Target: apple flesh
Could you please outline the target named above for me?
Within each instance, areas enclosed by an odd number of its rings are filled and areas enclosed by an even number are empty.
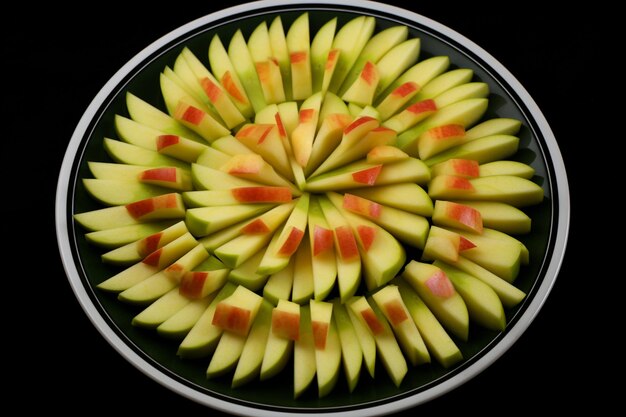
[[[483,224],[482,217],[479,211],[469,206],[462,204],[441,200],[436,200],[434,207],[434,211],[432,217],[433,223],[440,226],[447,226],[481,234],[483,229]]]
[[[272,310],[272,325],[271,330],[274,335],[281,338],[295,341],[299,339],[300,331],[300,305],[296,303],[283,299],[278,301],[278,305]]]
[[[247,335],[263,301],[262,297],[242,286],[238,286],[233,293],[233,294],[218,303],[212,321],[213,325],[243,336]]]

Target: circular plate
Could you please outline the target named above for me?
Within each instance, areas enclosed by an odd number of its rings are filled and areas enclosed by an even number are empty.
[[[443,394],[478,374],[506,351],[531,323],[554,284],[564,253],[569,223],[569,194],[564,165],[555,139],[548,124],[532,99],[515,78],[499,63],[481,48],[454,31],[423,16],[398,8],[377,3],[359,1],[344,5],[321,1],[315,3],[294,1],[286,5],[278,1],[262,1],[220,11],[194,21],[166,35],[142,51],[117,72],[98,94],[83,115],[68,146],[58,183],[56,209],[57,238],[68,278],[77,298],[94,325],[122,356],[149,376],[174,391],[195,401],[223,411],[240,414],[273,415],[280,413],[340,413],[344,415],[379,415],[414,406]],[[521,148],[514,158],[532,165],[545,192],[544,202],[527,210],[533,221],[533,233],[521,238],[532,254],[530,266],[524,268],[515,284],[529,295],[521,304],[507,311],[507,326],[505,332],[493,332],[471,327],[469,343],[458,343],[466,360],[451,369],[444,369],[436,364],[411,369],[401,386],[397,389],[380,369],[375,380],[363,375],[354,393],[341,384],[327,397],[320,399],[311,394],[294,401],[290,372],[284,372],[268,384],[255,382],[233,391],[228,379],[207,380],[205,376],[207,361],[184,361],[176,357],[177,344],[163,339],[155,333],[133,327],[130,322],[139,310],[120,303],[115,296],[94,290],[95,285],[111,275],[114,269],[100,263],[100,253],[85,241],[84,232],[73,223],[72,214],[99,208],[82,187],[79,179],[88,176],[87,160],[108,160],[102,146],[102,138],[114,136],[113,118],[115,114],[126,115],[125,94],[128,90],[151,103],[161,103],[158,76],[166,65],[171,66],[183,47],[187,46],[198,56],[204,56],[210,40],[215,33],[227,40],[240,27],[246,37],[257,24],[280,15],[286,27],[305,10],[309,13],[312,34],[330,18],[337,17],[339,26],[358,15],[375,16],[377,23],[376,31],[399,24],[409,27],[409,36],[421,38],[420,60],[435,55],[448,55],[454,67],[471,68],[477,80],[488,83],[491,91],[489,108],[485,117],[511,117],[522,121]]]

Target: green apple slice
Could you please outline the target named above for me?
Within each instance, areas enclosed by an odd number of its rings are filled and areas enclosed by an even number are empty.
[[[263,288],[263,296],[274,304],[278,304],[280,300],[288,300],[292,292],[292,289],[294,277],[294,272],[295,258],[292,257],[286,267],[270,276],[266,284]],[[274,237],[279,237],[276,233]]]
[[[333,306],[333,316],[334,323],[337,329],[341,346],[341,354],[344,373],[346,377],[349,391],[353,392],[359,380],[361,368],[363,360],[363,353],[355,330],[344,303],[343,305],[339,299],[332,300]]]
[[[180,356],[184,358],[196,358],[205,357],[211,354],[214,350],[223,331],[221,328],[212,324],[213,317],[218,303],[232,294],[238,286],[227,282],[217,294],[213,300],[180,344],[177,353]]]
[[[162,154],[158,152],[120,141],[108,138],[104,138],[103,142],[103,146],[108,155],[115,161],[121,164],[140,165],[149,167],[150,166],[158,167],[159,166],[171,166],[187,170],[190,170],[190,163]]]
[[[433,166],[451,159],[469,159],[477,161],[479,163],[486,163],[503,158],[507,158],[516,153],[519,147],[519,138],[509,135],[492,135],[469,141],[466,139],[466,143],[460,145],[438,154],[435,156],[424,161],[427,166]]]
[[[276,16],[273,20],[269,27],[268,33],[270,38],[270,42],[272,50],[272,55],[278,62],[280,67],[281,77],[283,81],[283,86],[286,100],[293,100],[290,61],[290,57],[285,36],[285,33],[280,16]]]
[[[363,360],[370,376],[373,378],[375,377],[376,359],[376,342],[366,323],[358,317],[358,313],[353,312],[352,308],[349,308],[348,303],[345,303],[346,308],[345,309],[347,312],[357,337],[361,350],[363,353]]]
[[[271,325],[271,319],[272,307],[269,302],[263,301],[256,318],[253,324],[242,351],[234,373],[231,386],[236,388],[249,382],[258,377],[260,373]]]
[[[268,278],[267,274],[259,273],[258,270],[261,260],[263,259],[264,252],[262,249],[242,263],[236,268],[231,270],[228,276],[229,281],[247,288],[252,291],[257,291],[264,286]]]
[[[455,288],[463,298],[468,309],[470,320],[474,321],[482,326],[492,330],[500,331],[504,330],[506,323],[506,316],[501,301],[493,289],[486,284],[474,277],[458,269],[439,261],[435,261],[433,265],[441,268],[452,282]]]
[[[317,32],[313,38],[310,48],[312,81],[312,92],[324,91],[322,88],[322,84],[329,54],[331,50],[337,24],[337,18],[333,18],[325,23]]]
[[[161,297],[133,318],[132,325],[149,328],[155,328],[184,308],[190,301],[189,299],[179,293],[178,289],[174,288]]]
[[[305,100],[313,94],[312,86],[309,24],[308,13],[303,13],[293,22],[288,31],[286,37],[287,47],[290,55],[292,88],[293,100]]]
[[[273,205],[263,204],[257,204],[253,205],[249,204],[245,205],[221,206],[192,208],[187,210],[185,220],[191,233],[198,237],[202,236],[206,236],[239,222],[265,212],[274,207]]]
[[[524,234],[529,232],[531,228],[531,218],[525,213],[519,209],[511,205],[505,203],[486,201],[463,201],[462,204],[476,209],[481,215],[484,227],[495,229],[505,233],[514,234]]]
[[[180,340],[184,338],[206,310],[217,293],[214,292],[203,298],[196,300],[192,300],[183,308],[159,325],[156,330],[160,335],[168,338]]]
[[[473,98],[486,98],[489,94],[489,88],[488,84],[481,82],[469,82],[449,89],[433,98],[433,100],[437,108],[442,108],[463,100]]]
[[[334,246],[333,232],[326,219],[317,199],[314,198],[310,200],[308,215],[308,232],[310,243],[312,262],[312,269],[314,278],[314,298],[317,300],[322,300],[326,298],[331,291],[335,283],[337,275],[337,268],[336,257]]]
[[[337,328],[332,318],[333,304],[328,302],[310,300],[310,306],[312,326],[315,349],[316,368],[318,388],[318,398],[326,397],[333,389],[337,383],[340,371],[341,361],[341,343],[339,337]]]
[[[276,307],[272,310],[272,324],[268,336],[260,372],[260,379],[263,381],[276,375],[284,369],[290,357],[293,350],[293,340],[299,338],[300,330],[300,306],[294,303],[281,299]],[[285,338],[276,327],[284,328],[287,322],[289,322],[289,327],[295,327],[296,334],[295,338]],[[284,320],[284,313],[290,320]],[[280,323],[283,326],[277,326],[276,323]]]
[[[424,363],[430,363],[430,355],[418,330],[401,296],[398,286],[394,285],[387,285],[373,294],[372,298],[391,326],[403,351],[413,366]]]
[[[518,176],[526,179],[530,179],[534,176],[535,172],[534,168],[522,162],[505,160],[501,160],[479,165],[479,176],[484,176],[507,175]]]
[[[433,98],[454,87],[470,82],[474,74],[472,69],[460,68],[438,74],[436,77],[432,78],[425,84],[421,84],[422,87],[418,94],[411,100],[411,103]],[[446,59],[449,66],[449,58]]]
[[[418,185],[413,183],[405,183],[401,184],[397,184],[367,188],[360,188],[347,190],[345,194],[351,194],[359,196],[366,199],[374,201],[380,204],[423,216],[431,216],[433,211],[433,202],[424,189]]]
[[[84,187],[88,194],[97,201],[108,206],[114,206],[125,205],[137,201],[169,193],[171,189],[136,182],[104,179],[96,179],[84,178],[82,181]]]
[[[207,378],[215,378],[226,374],[235,369],[245,346],[247,337],[242,335],[226,331],[224,331],[220,338],[218,343],[212,356],[208,367],[206,373]]]
[[[376,97],[381,96],[381,93],[406,70],[416,62],[419,56],[421,43],[419,38],[411,38],[391,48],[376,64],[380,75],[380,79],[375,92]]]
[[[257,26],[248,39],[248,48],[257,72],[266,103],[271,104],[285,102],[285,96],[279,62],[274,59],[271,44],[267,23],[263,22]]]
[[[88,242],[97,246],[108,249],[114,249],[133,242],[160,231],[176,223],[176,220],[165,220],[167,221],[148,223],[142,223],[86,233],[85,237]]]
[[[401,296],[415,323],[427,347],[429,352],[443,367],[448,368],[457,363],[463,359],[462,353],[437,319],[418,295],[404,279],[397,278],[392,281],[393,284],[398,285]]]
[[[171,134],[188,138],[203,143],[206,141],[192,130],[186,127],[164,112],[138,97],[130,92],[126,92],[126,104],[130,117],[135,121],[146,126]]]
[[[255,66],[244,38],[241,30],[237,30],[231,39],[228,48],[228,55],[238,77],[242,84],[255,112],[262,110],[267,105]]]
[[[522,125],[519,120],[508,118],[493,118],[480,123],[473,127],[467,131],[467,139],[472,140],[488,136],[497,135],[516,135],[519,131]]]
[[[463,341],[467,341],[469,328],[469,317],[467,308],[463,299],[455,290],[449,279],[441,269],[433,265],[419,262],[412,260],[405,268],[402,276],[415,290],[446,328]]]
[[[363,16],[359,16],[349,21],[338,30],[333,42],[332,49],[339,50],[339,56],[328,90],[332,92],[337,92],[360,55],[362,51],[374,32],[375,24],[375,18]]]
[[[315,347],[311,322],[311,315],[309,305],[303,305],[300,310],[300,333],[299,338],[294,344],[294,367],[293,371],[294,385],[294,398],[299,398],[312,383],[316,373],[316,366]]]
[[[314,273],[312,267],[312,253],[309,239],[306,232],[294,256],[294,269],[292,289],[291,300],[296,303],[303,304],[312,298],[314,294]]]

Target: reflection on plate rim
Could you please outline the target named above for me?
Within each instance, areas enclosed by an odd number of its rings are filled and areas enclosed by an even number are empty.
[[[563,161],[555,138],[547,122],[535,102],[515,77],[494,58],[473,42],[449,28],[421,15],[398,7],[362,0],[351,1],[350,6],[409,18],[454,40],[480,58],[501,76],[522,100],[541,131],[555,174],[554,182],[557,192],[552,195],[558,205],[558,216],[552,226],[558,231],[554,236],[553,254],[545,271],[545,277],[532,300],[518,320],[499,341],[477,360],[465,369],[443,382],[413,395],[379,405],[359,407],[355,409],[339,411],[342,416],[361,416],[386,414],[415,406],[435,398],[461,385],[481,372],[498,358],[523,334],[539,311],[554,284],[564,256],[568,233],[570,213],[569,189]],[[200,27],[206,27],[215,21],[232,15],[266,8],[285,7],[292,9],[299,5],[312,3],[302,0],[293,0],[286,4],[279,0],[266,0],[252,3],[239,5],[204,16],[180,27],[157,40],[136,55],[109,80],[92,101],[80,120],[68,145],[59,176],[56,201],[56,230],[60,253],[68,279],[79,302],[94,325],[104,337],[120,354],[141,371],[174,392],[205,405],[233,414],[248,414],[252,411],[259,416],[282,415],[276,409],[266,410],[236,404],[206,395],[169,377],[147,362],[121,340],[99,313],[88,295],[72,257],[67,220],[67,198],[70,182],[71,168],[85,132],[104,100],[122,80],[149,56],[173,40]],[[338,7],[335,0],[318,0],[314,4]],[[338,412],[320,412],[329,415]]]

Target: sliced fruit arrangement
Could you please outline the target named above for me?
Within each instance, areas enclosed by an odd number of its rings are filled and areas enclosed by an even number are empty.
[[[498,332],[507,326],[506,311],[523,301],[526,294],[514,285],[520,270],[529,263],[529,250],[513,235],[531,232],[531,219],[524,210],[543,201],[544,193],[531,166],[511,159],[518,151],[520,122],[507,118],[483,119],[488,106],[489,85],[473,80],[472,69],[450,69],[450,58],[438,55],[420,61],[420,39],[409,37],[408,27],[395,26],[376,32],[375,18],[360,16],[339,27],[337,19],[330,20],[316,33],[311,33],[306,12],[285,29],[280,16],[255,28],[247,39],[238,30],[229,41],[215,35],[208,46],[208,61],[184,46],[173,65],[162,70],[159,86],[166,106],[163,110],[127,92],[128,117],[118,115],[114,122],[117,138],[104,138],[103,146],[112,160],[87,162],[93,178],[83,178],[83,189],[106,208],[75,214],[74,220],[85,229],[88,241],[102,250],[101,261],[118,266],[119,271],[96,286],[103,291],[118,294],[119,300],[145,307],[132,322],[179,341],[180,358],[206,358],[207,378],[229,375],[234,388],[292,370],[295,398],[316,384],[319,397],[330,394],[343,373],[349,391],[364,383],[363,368],[372,379],[379,360],[392,382],[399,387],[408,372],[419,372],[422,364],[435,363],[447,369],[463,360],[462,347],[473,336],[470,323]]]

